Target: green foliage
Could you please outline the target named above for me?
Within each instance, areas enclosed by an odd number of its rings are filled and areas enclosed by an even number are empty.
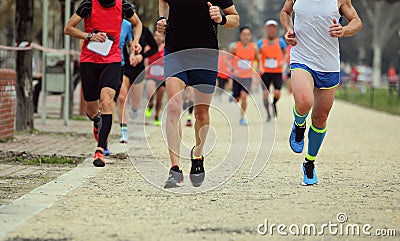
[[[0,152],[0,161],[3,162],[16,162],[21,163],[27,165],[40,165],[44,164],[55,165],[77,165],[83,161],[83,158],[73,157],[62,157],[54,155],[53,156],[37,155],[30,155],[26,153],[5,153],[1,154]]]
[[[357,105],[369,108],[376,110],[385,112],[397,115],[400,115],[400,97],[396,92],[390,95],[388,89],[376,89],[372,90],[369,87],[364,95],[358,88],[354,89],[350,88],[345,88],[337,90],[336,98],[344,100]]]

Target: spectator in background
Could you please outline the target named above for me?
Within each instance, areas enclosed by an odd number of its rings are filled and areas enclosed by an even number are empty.
[[[357,85],[358,78],[360,73],[359,72],[356,65],[353,65],[351,69],[350,75],[351,85],[352,89],[355,89]]]
[[[393,64],[391,64],[388,70],[387,77],[388,77],[389,85],[389,94],[392,95],[394,90],[396,93],[398,81],[398,77],[397,72]],[[398,94],[400,95],[400,90],[399,88]]]

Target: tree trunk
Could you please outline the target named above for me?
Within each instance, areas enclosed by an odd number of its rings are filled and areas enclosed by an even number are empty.
[[[373,67],[372,65],[373,71],[372,82],[374,87],[379,87],[381,84],[381,78],[382,60],[382,48],[380,45],[376,44],[373,47]]]
[[[33,128],[33,108],[32,73],[32,50],[28,51],[18,51],[16,59],[16,70],[17,74],[16,89],[17,96],[16,119],[16,130],[29,130]],[[33,16],[33,0],[16,0],[16,14],[15,18],[16,22],[16,29],[15,38],[17,43],[24,41],[32,42]]]

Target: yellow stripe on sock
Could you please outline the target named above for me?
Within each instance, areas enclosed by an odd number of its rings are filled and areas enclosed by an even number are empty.
[[[312,156],[308,154],[306,154],[306,159],[310,161],[315,161],[316,157],[314,156]]]
[[[317,133],[318,133],[322,134],[326,132],[327,128],[326,125],[323,129],[319,129],[314,126],[311,124],[310,126],[312,130],[316,132]]]
[[[202,159],[202,156],[195,156],[193,153],[193,159],[197,159],[195,160],[199,159]]]

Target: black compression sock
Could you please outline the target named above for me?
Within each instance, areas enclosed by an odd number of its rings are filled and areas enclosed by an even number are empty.
[[[100,147],[104,149],[107,147],[107,142],[108,136],[110,132],[112,124],[112,114],[102,114],[102,123],[101,127],[99,131],[99,138],[98,147]]]
[[[121,129],[123,127],[127,127],[127,124],[121,123],[120,124]]]

